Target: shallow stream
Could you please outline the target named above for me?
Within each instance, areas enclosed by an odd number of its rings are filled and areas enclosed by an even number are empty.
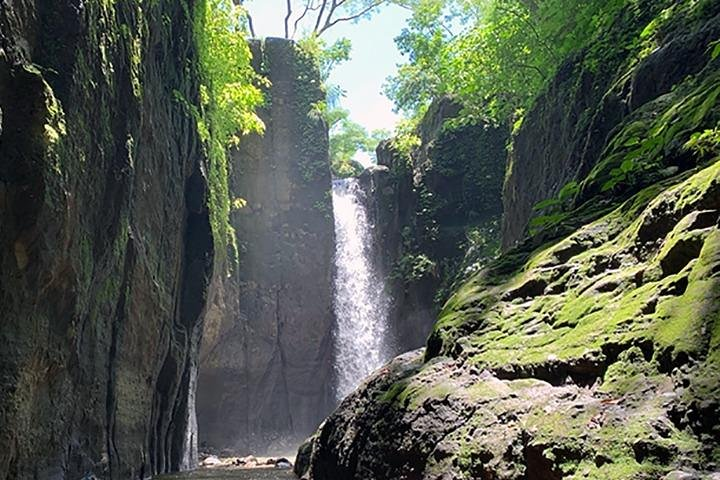
[[[270,468],[265,468],[261,469],[201,469],[190,472],[181,473],[177,474],[163,475],[156,477],[152,480],[297,480],[297,477],[293,474],[291,470],[285,470]]]

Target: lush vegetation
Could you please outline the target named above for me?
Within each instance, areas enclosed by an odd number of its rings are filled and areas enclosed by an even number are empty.
[[[442,95],[450,95],[460,99],[466,107],[465,119],[481,118],[499,121],[517,120],[556,72],[563,60],[573,53],[588,46],[595,33],[606,28],[622,8],[633,8],[636,3],[630,0],[595,1],[586,0],[416,0],[411,20],[396,41],[409,60],[386,85],[386,92],[395,102],[398,108],[413,116],[423,112],[432,99]]]
[[[359,151],[374,157],[374,150],[380,141],[390,136],[389,132],[381,130],[369,132],[361,125],[351,120],[348,111],[342,108],[333,108],[326,113],[330,129],[330,149],[331,167],[334,174],[339,177],[357,176],[365,169],[354,158]]]
[[[346,177],[359,175],[364,167],[355,160],[357,152],[364,152],[373,157],[376,145],[383,139],[390,137],[390,132],[380,130],[369,132],[362,126],[350,118],[350,112],[340,106],[340,100],[344,93],[340,86],[329,83],[329,77],[333,68],[338,64],[350,59],[351,47],[350,41],[344,38],[339,39],[330,45],[317,34],[313,33],[298,41],[299,47],[315,61],[327,94],[327,101],[318,107],[328,124],[330,139],[330,151],[331,167],[334,175],[338,177]]]
[[[210,212],[217,253],[222,259],[227,246],[235,247],[235,235],[228,219],[231,207],[242,204],[242,199],[231,199],[228,184],[228,172],[227,149],[238,144],[241,134],[261,131],[264,127],[254,110],[264,101],[260,88],[261,79],[255,73],[251,65],[251,53],[246,39],[247,32],[244,26],[244,11],[230,0],[206,0],[197,3],[195,15],[196,21],[196,32],[200,61],[202,81],[200,88],[200,111],[194,111],[202,137],[207,144],[209,160]]]

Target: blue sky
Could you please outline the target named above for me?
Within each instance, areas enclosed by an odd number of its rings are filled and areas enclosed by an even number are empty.
[[[370,131],[378,129],[392,130],[400,117],[392,111],[393,105],[381,92],[383,84],[387,76],[394,74],[397,64],[402,62],[402,57],[395,46],[394,39],[400,32],[408,15],[408,11],[393,5],[381,8],[370,20],[366,19],[356,23],[341,23],[326,32],[323,36],[329,43],[340,37],[350,38],[352,45],[351,60],[336,67],[330,78],[330,82],[339,85],[347,92],[341,102],[342,106],[350,111],[352,119]],[[249,0],[244,3],[253,17],[256,34],[261,37],[276,36],[283,36],[284,27],[283,23],[285,0]]]

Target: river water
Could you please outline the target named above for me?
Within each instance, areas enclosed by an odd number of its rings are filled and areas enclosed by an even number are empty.
[[[238,469],[234,470],[218,469],[200,469],[195,471],[168,475],[157,476],[152,480],[297,480],[297,477],[289,470],[285,470],[270,468],[262,469]]]
[[[334,338],[335,352],[336,396],[339,401],[355,389],[365,377],[384,363],[390,355],[387,346],[388,329],[387,321],[390,302],[385,290],[382,275],[374,269],[375,247],[374,236],[362,198],[363,193],[356,178],[334,180],[333,185],[333,204],[336,242],[335,263],[335,291],[334,306],[337,322]]]

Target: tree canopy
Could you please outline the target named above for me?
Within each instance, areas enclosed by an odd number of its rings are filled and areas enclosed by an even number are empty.
[[[353,159],[358,152],[365,152],[374,158],[374,150],[380,141],[390,136],[390,132],[379,130],[368,132],[364,127],[350,119],[348,110],[340,108],[333,108],[327,114],[330,131],[330,149],[331,167],[334,174],[339,177],[357,176],[365,168]]]
[[[395,103],[398,109],[411,116],[421,113],[433,98],[443,95],[453,95],[464,104],[468,118],[481,117],[497,121],[510,121],[526,109],[557,70],[562,59],[587,45],[596,31],[615,18],[618,11],[632,3],[627,0],[415,0],[412,6],[412,17],[395,41],[408,60],[386,84],[385,92]]]
[[[281,12],[285,38],[295,38],[299,34],[303,36],[321,36],[330,29],[339,24],[356,21],[374,14],[382,6],[391,3],[397,3],[397,0],[275,0],[281,8],[277,11]],[[252,18],[252,11],[248,11],[247,16],[250,33],[255,36]],[[247,0],[232,0],[239,5],[243,5]]]

